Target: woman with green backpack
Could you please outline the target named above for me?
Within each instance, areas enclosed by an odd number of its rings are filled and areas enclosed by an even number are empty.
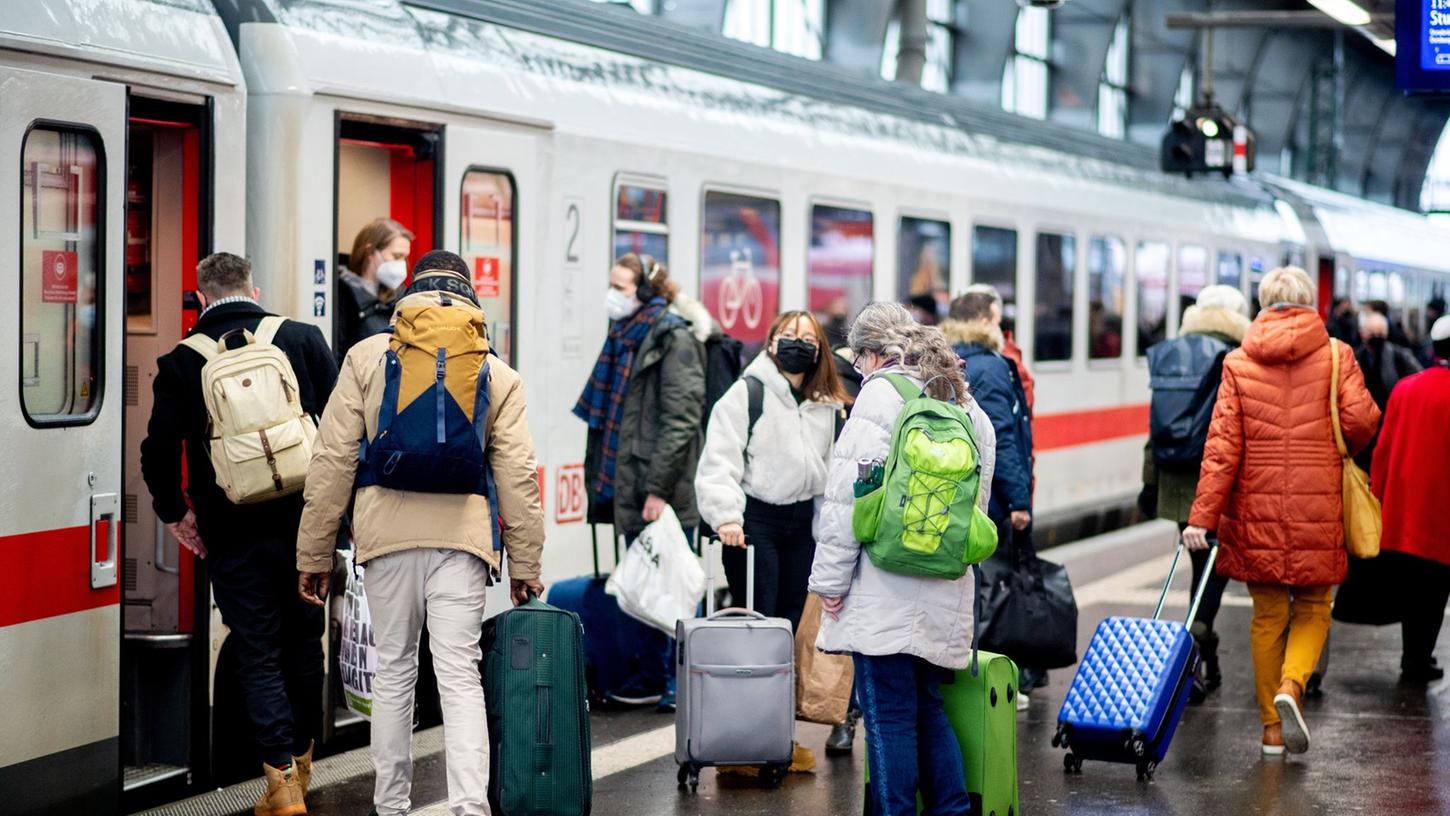
[[[968,567],[995,549],[995,532],[984,513],[995,460],[995,437],[990,420],[971,398],[956,356],[938,329],[917,325],[899,303],[872,303],[856,319],[847,338],[857,366],[866,379],[835,447],[816,530],[817,548],[808,588],[821,596],[824,614],[817,646],[824,651],[852,654],[869,747],[870,793],[877,815],[904,816],[916,813],[918,789],[928,813],[969,814],[970,810],[960,747],[944,711],[939,686],[951,673],[969,666],[974,623],[975,579]]]

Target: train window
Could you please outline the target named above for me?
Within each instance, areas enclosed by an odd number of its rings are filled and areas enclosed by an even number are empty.
[[[995,287],[1002,299],[1003,329],[1010,330],[1014,328],[1016,312],[1015,292],[1017,261],[1017,231],[1012,229],[983,226],[974,227],[972,246],[972,265],[973,283],[989,284]]]
[[[1197,295],[1209,284],[1208,253],[1204,246],[1180,245],[1178,264],[1178,294],[1180,307],[1179,314],[1196,303]]]
[[[1126,246],[1122,240],[1115,238],[1094,237],[1090,240],[1088,254],[1089,342],[1089,355],[1091,359],[1115,359],[1121,356],[1123,347],[1122,336],[1126,290],[1125,285],[1127,262]]]
[[[663,189],[636,185],[618,184],[615,198],[614,225],[614,258],[630,253],[649,255],[661,263],[668,265],[668,253],[667,192]]]
[[[1236,289],[1242,290],[1243,267],[1242,256],[1235,252],[1219,251],[1217,258],[1217,266],[1215,278],[1215,283],[1230,286]]]
[[[1039,362],[1070,360],[1072,353],[1073,313],[1073,285],[1075,269],[1075,238],[1071,235],[1039,233],[1037,237],[1035,306],[1034,359]]]
[[[723,330],[744,343],[746,357],[753,356],[764,345],[770,322],[778,312],[780,271],[779,262],[780,208],[779,200],[708,189],[704,195],[701,247],[701,298]]]
[[[1138,244],[1135,257],[1136,289],[1138,297],[1137,308],[1137,354],[1144,357],[1148,348],[1166,337],[1166,330],[1169,248],[1167,244],[1155,241],[1143,241]]]
[[[24,414],[34,424],[84,424],[93,420],[99,407],[102,378],[103,252],[103,157],[98,137],[93,131],[53,126],[36,126],[26,134],[22,148],[21,235],[21,395]]]
[[[514,309],[515,231],[515,185],[511,174],[492,170],[470,169],[464,173],[461,190],[460,219],[460,253],[473,270],[473,285],[488,321],[490,345],[506,362],[515,365],[513,341],[516,329],[512,321]]]
[[[871,299],[874,250],[873,217],[869,211],[822,205],[812,207],[810,244],[808,251],[808,306],[823,326],[831,327],[833,342],[844,341],[845,330],[849,323]]]
[[[903,216],[900,220],[898,235],[898,272],[897,287],[898,299],[922,319],[929,313],[933,321],[944,317],[950,298],[949,289],[950,273],[950,226],[949,222]]]
[[[1264,259],[1260,257],[1249,257],[1249,280],[1251,300],[1251,317],[1256,316],[1261,307],[1258,298],[1260,285],[1267,271]]]

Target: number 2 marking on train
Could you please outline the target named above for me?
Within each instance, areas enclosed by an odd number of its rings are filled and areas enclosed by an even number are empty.
[[[578,263],[580,259],[575,248],[581,224],[581,210],[577,203],[569,201],[566,208],[566,222],[571,223],[572,229],[566,245],[566,263]]]

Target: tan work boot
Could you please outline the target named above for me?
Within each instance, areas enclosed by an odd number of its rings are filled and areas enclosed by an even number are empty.
[[[255,816],[301,816],[307,812],[303,796],[303,791],[298,779],[295,766],[283,771],[264,763],[263,768],[267,786],[264,792],[253,808]]]
[[[309,746],[306,752],[299,756],[293,755],[293,765],[304,797],[308,794],[312,769],[312,760],[315,742],[309,742]]]
[[[1264,726],[1262,745],[1262,753],[1267,756],[1278,756],[1283,754],[1285,750],[1282,728],[1279,722]]]
[[[1284,744],[1288,752],[1297,754],[1306,752],[1310,744],[1310,736],[1308,727],[1302,712],[1303,687],[1293,680],[1286,679],[1282,683],[1273,701],[1274,706],[1280,717]]]

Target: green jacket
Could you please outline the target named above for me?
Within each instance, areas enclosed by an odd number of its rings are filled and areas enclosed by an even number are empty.
[[[615,493],[612,507],[590,506],[589,521],[595,523],[613,523],[619,532],[638,533],[646,524],[642,516],[644,501],[650,493],[668,500],[684,528],[699,525],[693,480],[703,441],[703,406],[705,391],[705,351],[697,335],[699,328],[672,309],[657,320],[636,354],[623,407],[615,469]],[[598,462],[602,444],[602,431],[589,431],[584,469],[589,496],[596,495]],[[705,313],[705,332],[711,328]]]
[[[1197,466],[1169,470],[1157,468],[1153,460],[1150,440],[1144,447],[1142,477],[1145,486],[1157,486],[1157,518],[1183,523],[1187,522],[1196,494],[1200,470]],[[1249,322],[1246,317],[1222,308],[1206,308],[1194,306],[1185,311],[1179,335],[1201,334],[1213,337],[1237,349]]]

